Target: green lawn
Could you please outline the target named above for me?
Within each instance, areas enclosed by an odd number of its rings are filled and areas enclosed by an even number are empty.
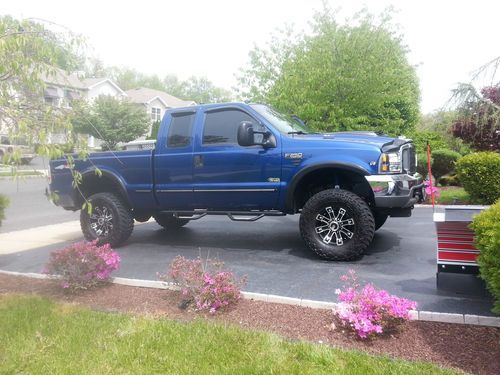
[[[437,199],[437,204],[470,204],[471,202],[469,195],[462,187],[439,187],[440,191],[439,196]]]
[[[456,372],[440,369],[427,363],[413,363],[354,352],[348,352],[324,346],[298,342],[293,343],[274,335],[229,327],[200,320],[192,323],[186,323],[120,314],[98,312],[73,305],[55,303],[45,298],[22,296],[0,296],[0,374],[264,374],[451,374]]]

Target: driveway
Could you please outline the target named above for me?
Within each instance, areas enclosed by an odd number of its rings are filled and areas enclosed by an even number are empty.
[[[355,262],[330,262],[319,259],[305,249],[299,233],[298,216],[274,217],[264,218],[256,222],[232,222],[228,218],[215,216],[191,222],[185,227],[172,232],[166,231],[153,222],[136,225],[134,232],[125,245],[117,249],[122,259],[122,265],[116,276],[156,280],[158,272],[164,272],[172,259],[179,254],[189,257],[216,257],[222,260],[238,274],[248,276],[247,291],[326,301],[336,301],[335,289],[341,286],[339,277],[352,267],[363,281],[370,282],[395,294],[416,300],[420,310],[468,314],[491,315],[491,298],[484,290],[482,283],[475,276],[457,275],[447,275],[443,280],[443,289],[436,289],[436,240],[431,208],[415,208],[412,218],[390,218],[376,234],[373,242],[362,259]],[[51,250],[58,249],[71,242],[82,238],[76,220],[76,215],[51,206],[37,221],[46,220],[46,226],[10,233],[0,233],[0,269],[24,272],[40,272]],[[18,215],[25,216],[28,223],[31,210],[38,208],[46,209],[41,193],[43,189],[39,183],[39,194],[35,191],[22,193],[32,202],[31,209],[23,214],[24,207],[18,210],[10,209],[2,232],[23,221]],[[33,245],[33,238],[50,235],[50,240]],[[24,242],[12,246],[9,251],[7,241]],[[65,225],[47,225],[59,222]]]

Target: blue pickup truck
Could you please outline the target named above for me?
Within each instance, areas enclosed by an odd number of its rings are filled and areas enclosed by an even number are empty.
[[[282,114],[263,104],[223,103],[178,108],[167,111],[161,123],[156,143],[148,150],[93,153],[87,160],[76,160],[74,168],[83,175],[81,183],[75,188],[71,170],[64,158],[50,162],[50,190],[58,196],[57,204],[68,210],[79,210],[85,202],[90,202],[91,211],[82,208],[80,218],[84,238],[117,246],[127,240],[133,231],[134,221],[144,222],[152,217],[169,232],[207,215],[226,215],[233,221],[251,222],[266,216],[280,216],[300,213],[300,231],[306,246],[321,258],[333,260],[352,260],[360,257],[371,242],[375,231],[383,225],[388,216],[409,217],[414,204],[424,198],[423,180],[416,172],[416,159],[414,146],[409,139],[383,136],[370,132],[345,132],[322,134],[310,132],[298,118]]]

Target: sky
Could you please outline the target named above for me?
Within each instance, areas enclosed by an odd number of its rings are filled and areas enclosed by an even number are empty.
[[[322,9],[322,0],[250,0],[174,0],[132,2],[95,0],[77,2],[54,0],[1,0],[0,15],[9,14],[17,18],[39,18],[60,24],[85,37],[91,55],[103,61],[105,65],[126,66],[148,74],[174,74],[183,80],[193,75],[206,77],[219,86],[229,89],[237,85],[235,75],[248,61],[248,53],[255,45],[264,46],[276,29],[292,23],[297,30],[306,29],[314,11]],[[394,20],[398,25],[410,50],[409,61],[416,66],[421,88],[421,111],[426,113],[443,108],[457,82],[469,82],[473,71],[500,54],[498,18],[500,13],[500,1],[398,0],[337,0],[326,0],[333,9],[338,9],[339,20],[348,18],[365,6],[371,13],[377,13],[392,5],[396,10]]]

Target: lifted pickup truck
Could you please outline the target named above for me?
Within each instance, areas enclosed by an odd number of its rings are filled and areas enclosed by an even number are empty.
[[[78,210],[87,199],[91,204],[91,213],[81,209],[81,227],[86,239],[117,246],[127,240],[132,232],[135,220],[141,222],[153,217],[160,226],[172,231],[206,215],[227,215],[231,220],[249,222],[268,216],[280,216],[300,213],[300,231],[307,247],[322,258],[333,260],[352,260],[360,257],[372,240],[375,231],[383,225],[388,216],[409,217],[415,203],[422,199],[424,194],[422,177],[415,172],[416,162],[414,146],[409,139],[384,137],[371,132],[351,132],[324,134],[310,133],[297,119],[281,114],[263,104],[223,103],[172,109],[167,111],[162,121],[154,149],[95,153],[87,160],[76,160],[75,169],[83,175],[82,183],[74,189],[72,174],[65,159],[50,161],[51,177],[50,190],[58,195],[57,204],[69,210]]]

